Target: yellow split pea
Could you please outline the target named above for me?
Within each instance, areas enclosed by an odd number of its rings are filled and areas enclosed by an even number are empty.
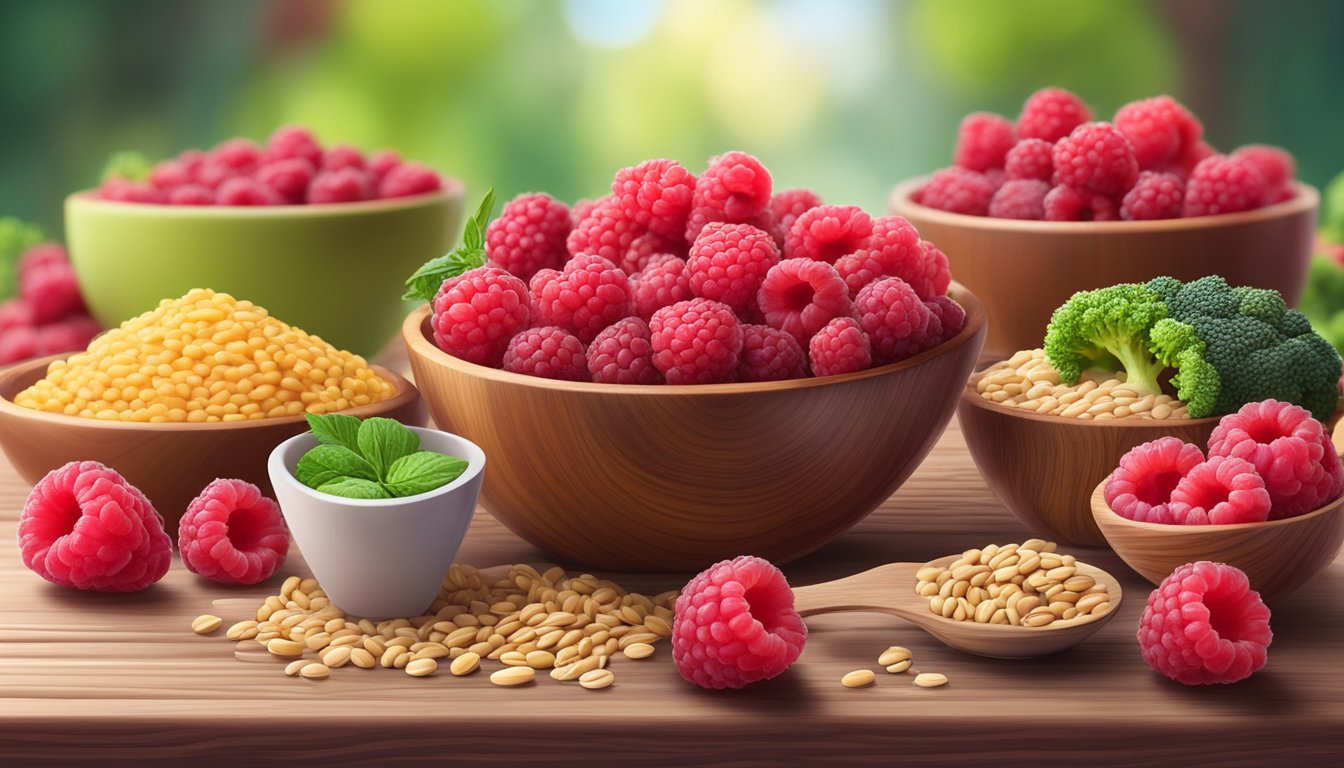
[[[394,386],[373,372],[362,357],[336,348],[325,341],[269,316],[264,308],[209,289],[194,289],[178,300],[165,300],[155,309],[127,321],[94,340],[85,351],[51,363],[45,377],[14,398],[19,406],[80,417],[141,422],[223,422],[330,412],[386,400],[394,394]]]

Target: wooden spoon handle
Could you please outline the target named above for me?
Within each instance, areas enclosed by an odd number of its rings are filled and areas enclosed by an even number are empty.
[[[911,579],[918,564],[892,563],[837,580],[801,587],[794,589],[795,607],[802,617],[834,612],[851,611],[880,612],[911,619],[909,608],[901,604],[898,591],[905,580]]]

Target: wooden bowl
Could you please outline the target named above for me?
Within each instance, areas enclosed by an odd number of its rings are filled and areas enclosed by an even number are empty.
[[[45,375],[49,363],[69,353],[30,360],[0,370],[0,446],[22,478],[33,485],[50,471],[74,460],[95,460],[112,468],[145,493],[166,520],[171,534],[188,504],[207,484],[217,478],[238,478],[258,485],[268,496],[273,494],[266,467],[270,451],[285,439],[309,430],[303,415],[224,423],[146,423],[92,419],[40,411],[15,405],[12,398]],[[425,424],[426,410],[415,387],[408,380],[378,365],[372,368],[397,386],[395,396],[378,403],[344,411],[358,417],[384,416],[417,426]]]
[[[1227,525],[1163,525],[1130,520],[1115,513],[1105,502],[1103,480],[1090,496],[1091,513],[1112,549],[1133,569],[1156,586],[1180,565],[1201,560],[1227,563],[1244,571],[1255,589],[1268,601],[1292,592],[1334,561],[1344,541],[1344,496],[1306,515],[1268,522]]]
[[[695,571],[726,557],[752,553],[781,563],[811,552],[856,523],[889,497],[919,465],[951,418],[956,393],[976,362],[985,332],[984,306],[967,290],[955,285],[951,295],[968,310],[964,331],[937,348],[895,364],[846,375],[792,381],[685,386],[630,386],[552,381],[474,365],[438,350],[428,330],[428,306],[409,315],[402,329],[414,375],[438,427],[480,444],[490,459],[481,505],[520,536],[568,561],[609,569],[647,571]]]
[[[912,195],[927,183],[927,176],[902,182],[890,195],[890,210],[910,220],[925,238],[934,242],[947,254],[955,277],[982,299],[991,321],[984,352],[987,357],[1004,358],[1019,350],[1039,347],[1052,312],[1074,293],[1124,282],[1142,282],[1165,274],[1188,281],[1215,273],[1234,285],[1248,285],[1279,290],[1291,307],[1296,304],[1305,285],[1314,241],[1319,195],[1314,188],[1297,182],[1295,196],[1287,201],[1250,212],[1197,218],[1142,222],[1054,222],[1009,220],[944,212],[916,204]]]

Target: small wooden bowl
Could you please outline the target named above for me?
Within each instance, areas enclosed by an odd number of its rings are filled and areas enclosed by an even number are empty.
[[[1245,571],[1254,588],[1268,601],[1289,594],[1333,562],[1344,541],[1344,496],[1306,515],[1274,521],[1229,525],[1163,525],[1130,520],[1115,513],[1105,502],[1103,481],[1095,488],[1090,501],[1092,515],[1112,548],[1131,568],[1156,585],[1182,564],[1203,560],[1226,563]]]
[[[1314,244],[1319,194],[1309,185],[1295,183],[1296,195],[1287,201],[1250,212],[1197,218],[1140,222],[1062,222],[1020,221],[949,213],[919,205],[913,198],[929,177],[907,180],[895,188],[889,199],[890,210],[910,220],[925,238],[936,243],[948,256],[954,276],[984,301],[991,322],[984,352],[987,357],[1003,358],[1018,350],[1039,347],[1052,312],[1075,292],[1126,282],[1142,282],[1166,274],[1186,281],[1213,274],[1222,275],[1231,284],[1277,289],[1293,307],[1304,289]]]
[[[68,353],[30,360],[0,370],[0,446],[22,478],[33,485],[48,472],[74,460],[96,460],[116,470],[143,492],[165,518],[171,534],[190,501],[215,478],[238,478],[258,485],[267,495],[273,495],[266,464],[271,450],[283,440],[309,430],[304,416],[272,418],[228,423],[146,423],[92,419],[40,411],[15,405],[12,398],[42,377],[52,361],[66,357]],[[415,387],[406,379],[378,365],[372,368],[397,386],[395,396],[378,403],[349,409],[345,412],[358,417],[384,416],[417,426],[425,424],[426,410]]]
[[[480,501],[485,508],[521,537],[569,561],[617,570],[693,572],[723,558],[749,553],[783,563],[811,552],[850,527],[888,498],[919,465],[951,418],[957,390],[976,362],[985,331],[984,308],[972,294],[955,285],[951,295],[968,310],[964,331],[938,347],[899,363],[847,375],[777,382],[679,386],[629,386],[552,381],[474,365],[439,351],[428,331],[428,306],[409,315],[402,329],[413,371],[437,425],[480,445],[491,459]]]

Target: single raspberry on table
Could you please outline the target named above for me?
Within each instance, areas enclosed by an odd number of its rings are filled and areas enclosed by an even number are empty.
[[[685,239],[687,219],[690,214],[696,179],[694,175],[674,160],[654,159],[617,171],[612,184],[612,197],[614,205],[629,219],[637,225],[666,239]]]
[[[860,249],[837,260],[835,264],[837,271],[845,281],[852,298],[867,284],[880,277],[895,276],[906,280],[924,300],[928,300],[945,293],[950,282],[950,272],[946,256],[932,244],[921,240],[914,226],[901,216],[886,216],[874,220],[872,233]]]
[[[1251,589],[1246,574],[1233,566],[1204,560],[1178,567],[1150,595],[1141,617],[1137,637],[1144,660],[1153,670],[1169,678],[1188,685],[1233,683],[1246,678],[1264,666],[1273,635],[1269,625],[1270,612],[1258,593]]]
[[[439,191],[443,186],[443,181],[437,172],[419,163],[407,162],[390,169],[379,182],[376,196],[381,199],[386,199],[420,195]]]
[[[276,191],[256,180],[246,176],[237,176],[226,179],[219,185],[216,195],[216,204],[223,206],[263,206],[280,205],[285,202]]]
[[[536,306],[539,323],[559,326],[574,333],[582,343],[589,343],[602,330],[613,323],[634,313],[633,294],[628,276],[608,260],[596,255],[582,254],[569,259],[559,276],[541,284]]]
[[[521,194],[505,205],[499,216],[489,223],[485,235],[485,241],[488,263],[506,270],[525,280],[529,280],[541,269],[558,269],[563,267],[569,256],[565,243],[572,227],[569,208],[549,195],[543,193]]]
[[[1071,92],[1061,88],[1049,87],[1037,91],[1026,100],[1016,123],[1016,133],[1019,139],[1038,139],[1053,143],[1066,136],[1076,127],[1091,120],[1091,111],[1081,99]]]
[[[1194,468],[1204,462],[1205,458],[1199,447],[1170,435],[1134,447],[1125,454],[1108,480],[1104,490],[1107,506],[1118,515],[1135,521],[1166,524],[1174,522],[1170,508],[1172,492],[1184,477]]]
[[[295,125],[286,125],[276,129],[268,139],[265,151],[265,157],[268,162],[285,159],[298,158],[306,160],[316,169],[323,166],[323,150],[312,132],[306,127]]]
[[[290,535],[277,503],[263,494],[257,486],[238,479],[215,479],[189,505],[179,524],[178,547],[184,564],[190,571],[220,583],[252,585],[268,579],[283,566],[289,549]]]
[[[821,197],[811,189],[800,189],[787,190],[775,193],[772,197],[765,213],[767,221],[765,227],[776,241],[777,246],[783,249],[789,232],[797,218],[807,211],[824,204]]]
[[[433,300],[431,324],[437,346],[449,354],[476,364],[499,368],[505,351],[512,337],[529,326],[531,313],[527,286],[517,277],[499,268],[487,266],[474,269],[444,281]]]
[[[1250,462],[1230,456],[1213,456],[1189,470],[1172,491],[1169,507],[1176,523],[1218,525],[1260,522],[1268,519],[1271,509],[1271,500],[1264,481]]]
[[[864,287],[855,298],[854,307],[863,330],[869,335],[874,364],[880,365],[901,360],[937,345],[941,340],[941,329],[928,308],[908,283],[896,276],[877,280]]]
[[[34,329],[35,333],[33,344],[34,354],[38,356],[84,350],[92,339],[102,331],[97,322],[87,315],[78,314]]]
[[[685,260],[671,255],[654,256],[644,269],[631,277],[631,281],[635,313],[639,317],[646,320],[659,309],[693,297]]]
[[[1258,209],[1263,205],[1269,190],[1256,164],[1245,157],[1231,157],[1223,155],[1213,155],[1199,162],[1192,172],[1186,184],[1183,215],[1189,217],[1224,214]]]
[[[1282,148],[1268,145],[1253,144],[1241,147],[1234,151],[1231,156],[1249,161],[1257,168],[1268,190],[1265,200],[1266,204],[1281,202],[1292,197],[1294,193],[1290,185],[1295,176],[1296,170],[1295,160],[1291,154]]]
[[[940,295],[924,302],[934,319],[936,319],[941,330],[940,341],[946,341],[959,334],[965,325],[966,313],[964,308],[952,298],[946,295]]]
[[[980,216],[986,215],[996,187],[986,176],[957,166],[936,171],[920,192],[918,202],[928,207],[949,212]]]
[[[1007,181],[996,191],[989,204],[988,213],[990,217],[1024,220],[1040,220],[1044,218],[1044,201],[1051,188],[1047,182],[1036,179],[1016,179]]]
[[[375,152],[369,157],[366,165],[375,185],[379,185],[386,176],[394,169],[400,166],[403,162],[400,154],[392,150],[381,150]]]
[[[1005,158],[1004,168],[1007,180],[1022,179],[1034,179],[1048,182],[1052,180],[1054,171],[1053,158],[1053,143],[1038,139],[1030,138],[1020,140],[1008,152]]]
[[[733,223],[749,223],[765,211],[771,201],[772,179],[768,171],[757,158],[740,151],[730,151],[710,159],[707,169],[696,180],[684,238],[688,243],[694,241],[704,226],[713,220]]]
[[[669,384],[701,384],[725,382],[735,376],[743,343],[743,329],[730,307],[701,297],[656,310],[649,323],[654,364]]]
[[[328,171],[334,171],[346,168],[353,168],[359,170],[366,170],[366,160],[364,154],[358,149],[350,145],[338,144],[328,149],[325,153],[322,163],[322,169]]]
[[[170,191],[166,202],[171,205],[202,206],[214,205],[216,200],[216,193],[208,187],[198,184],[185,184]]]
[[[272,161],[260,167],[255,174],[256,180],[276,191],[288,203],[295,204],[304,202],[308,193],[308,188],[316,173],[316,169],[310,161],[300,156]]]
[[[749,382],[764,382],[806,377],[806,361],[803,349],[796,339],[783,331],[761,324],[744,324],[743,329],[743,344],[738,366],[738,381]]]
[[[1138,177],[1139,167],[1133,148],[1128,139],[1113,124],[1102,122],[1082,124],[1054,145],[1053,155],[1055,184],[1090,190],[1113,196],[1120,195],[1133,186]]]
[[[758,293],[757,300],[766,324],[790,334],[802,345],[807,343],[811,336],[836,317],[852,314],[853,306],[846,283],[833,266],[824,262],[805,258],[783,260],[768,272]]]
[[[163,578],[171,562],[171,541],[165,531],[162,518],[142,493],[113,470],[95,461],[70,462],[44,476],[29,493],[18,522],[18,536],[23,563],[44,579],[63,586],[102,592],[132,592],[141,590]]]
[[[18,292],[31,313],[31,325],[40,326],[52,323],[71,314],[86,312],[84,301],[73,269],[61,249],[62,259],[39,252],[34,259],[25,254],[19,265]]]
[[[307,191],[307,203],[312,204],[333,204],[359,202],[373,198],[373,191],[367,172],[353,167],[344,167],[337,170],[325,170],[318,173],[313,177]]]
[[[1121,218],[1130,221],[1181,218],[1184,204],[1184,181],[1175,174],[1142,171],[1134,186],[1126,193],[1121,202],[1120,211]]]
[[[683,678],[701,687],[714,689],[741,688],[751,683],[776,677],[788,668],[801,654],[807,638],[807,627],[794,607],[793,593],[782,573],[766,560],[751,556],[740,556],[717,563],[692,579],[681,591],[676,604],[671,641],[674,661]]]
[[[587,368],[593,381],[598,383],[648,385],[662,383],[663,377],[654,364],[650,330],[647,322],[637,317],[628,317],[613,324],[597,335],[586,351]]]
[[[981,172],[1004,167],[1005,156],[1017,141],[1012,122],[999,115],[985,112],[974,112],[963,118],[959,126],[954,156],[954,164],[972,171]]]
[[[1270,519],[1280,519],[1304,514],[1325,505],[1344,493],[1344,469],[1333,445],[1330,433],[1304,409],[1291,403],[1268,400],[1245,405],[1235,413],[1224,416],[1211,434],[1208,455],[1236,457],[1250,462],[1263,479],[1272,504]]]
[[[784,252],[785,258],[794,259],[803,258],[834,264],[838,258],[851,253],[864,246],[873,230],[873,219],[859,206],[821,205],[807,210],[796,219],[785,240]]]
[[[691,290],[694,295],[727,304],[737,312],[742,312],[752,305],[767,272],[780,261],[779,250],[773,239],[768,233],[749,224],[732,224],[721,222],[711,222],[704,227],[690,248],[686,266],[686,272]]]
[[[849,317],[839,317],[834,319],[814,335],[809,342],[808,356],[814,376],[829,376],[865,370],[872,365],[872,353],[869,339],[856,319]]]
[[[1044,219],[1048,221],[1112,221],[1120,219],[1119,203],[1112,196],[1091,190],[1061,185],[1053,187],[1043,200],[1044,212]]]
[[[568,330],[555,326],[547,326],[520,331],[509,343],[502,359],[502,368],[511,372],[551,379],[574,381],[588,381],[590,377],[583,343]]]
[[[1203,133],[1202,124],[1182,105],[1170,96],[1163,95],[1132,102],[1123,106],[1116,112],[1114,126],[1129,139],[1140,167],[1144,169],[1152,169],[1177,160],[1186,146],[1199,141]]]

